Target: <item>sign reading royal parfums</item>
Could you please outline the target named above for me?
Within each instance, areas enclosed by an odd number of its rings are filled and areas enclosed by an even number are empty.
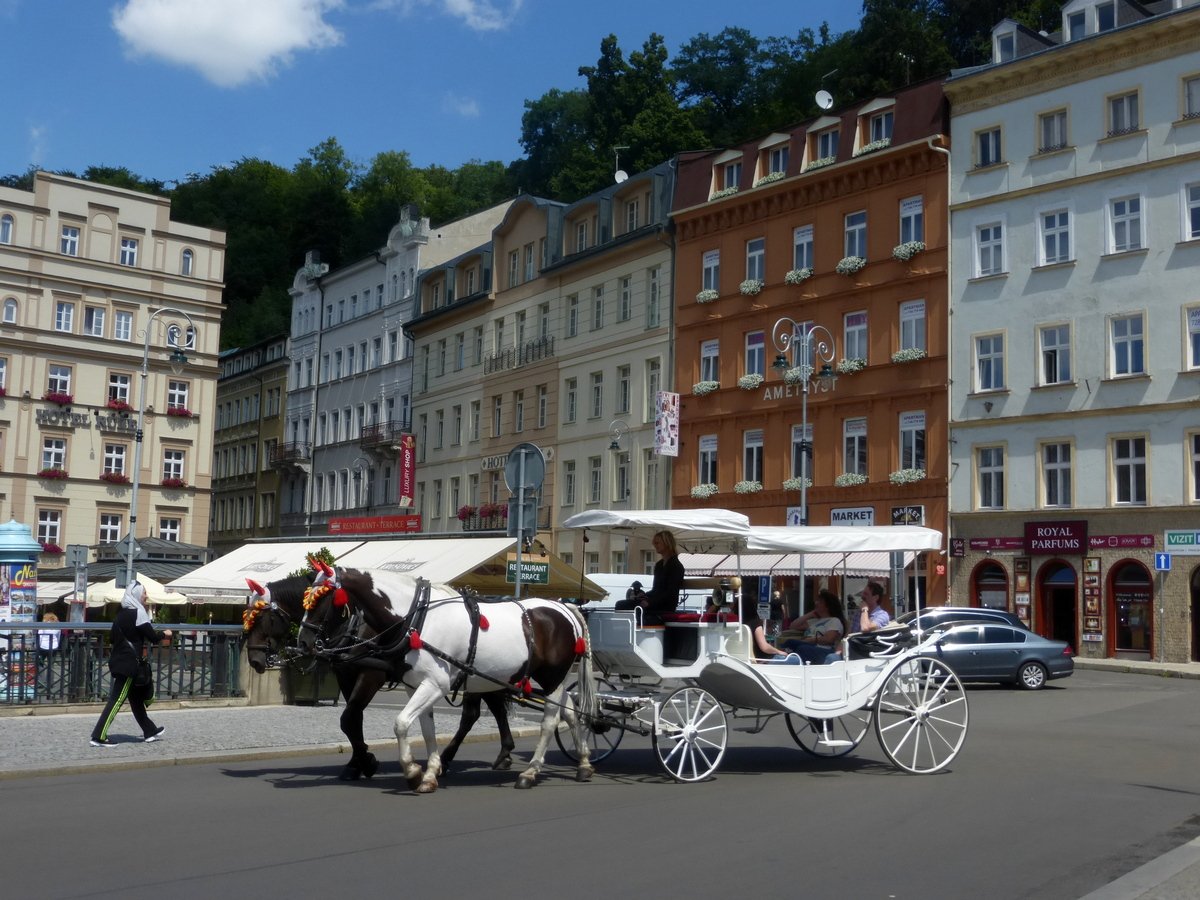
[[[539,562],[522,559],[520,563],[521,582],[533,584],[549,584],[549,571],[550,567],[548,562]],[[506,572],[506,582],[511,583],[516,583],[517,577],[517,562],[514,554],[510,554],[507,559]]]
[[[1026,553],[1030,555],[1086,554],[1088,550],[1087,521],[1026,522],[1025,529]]]

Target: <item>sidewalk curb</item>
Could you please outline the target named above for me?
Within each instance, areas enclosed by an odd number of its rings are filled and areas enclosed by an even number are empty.
[[[1095,659],[1076,656],[1074,662],[1076,668],[1115,672],[1127,674],[1150,675],[1166,678],[1200,679],[1200,663],[1164,663],[1114,659]]]
[[[1176,876],[1194,866],[1200,865],[1200,837],[1168,852],[1079,899],[1082,900],[1133,900],[1145,896],[1180,897],[1195,895],[1181,884],[1180,891],[1168,893],[1150,892],[1157,888],[1162,888]]]

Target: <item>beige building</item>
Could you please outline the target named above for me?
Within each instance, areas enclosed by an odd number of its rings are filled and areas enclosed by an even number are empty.
[[[486,508],[506,505],[510,494],[504,480],[505,459],[516,445],[531,441],[544,451],[547,468],[537,512],[538,538],[545,547],[585,571],[647,572],[655,560],[651,548],[596,536],[585,546],[579,533],[562,531],[560,523],[573,513],[590,508],[649,508],[667,505],[670,464],[654,451],[655,395],[669,388],[673,245],[667,226],[673,183],[673,164],[665,163],[568,206],[530,196],[518,197],[487,243],[418,277],[419,313],[409,326],[414,337],[413,418],[418,457],[416,505],[426,531],[506,527],[506,522]]]
[[[168,199],[40,172],[30,192],[0,186],[0,387],[0,516],[26,523],[47,549],[42,566],[62,565],[66,545],[109,543],[124,537],[137,518],[133,534],[199,544],[207,543],[215,394],[225,248],[225,233],[172,221]],[[187,363],[174,373],[170,358],[175,347],[186,351]],[[139,442],[138,411],[144,407],[140,470],[135,468]],[[137,509],[131,509],[136,485]]]
[[[210,546],[220,556],[253,538],[280,536],[280,471],[269,464],[272,452],[285,441],[284,412],[289,367],[287,334],[280,334],[250,346],[221,353],[215,416]]]

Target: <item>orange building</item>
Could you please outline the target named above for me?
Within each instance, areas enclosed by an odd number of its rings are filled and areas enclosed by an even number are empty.
[[[680,159],[675,198],[676,256],[676,383],[681,396],[681,449],[672,475],[674,507],[721,506],[743,511],[757,524],[833,524],[923,524],[945,531],[947,521],[948,351],[947,107],[939,81],[924,83],[731,149],[687,154]],[[919,560],[908,572],[907,594],[916,586],[927,603],[946,601],[945,558]],[[814,371],[806,392],[802,379],[806,361]]]

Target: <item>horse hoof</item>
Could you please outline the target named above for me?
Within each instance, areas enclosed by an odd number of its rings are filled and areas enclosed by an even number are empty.
[[[420,773],[413,775],[406,778],[407,783],[410,790],[417,791],[422,783],[422,776]]]
[[[492,766],[493,770],[504,771],[511,769],[512,765],[512,758],[505,756],[497,759]]]
[[[369,753],[362,766],[362,772],[363,776],[369,779],[375,775],[379,767],[378,759],[372,754]]]
[[[530,777],[525,775],[521,775],[515,784],[515,788],[519,790],[525,789],[529,789],[535,786],[536,782],[536,778]]]
[[[339,780],[346,781],[351,781],[358,780],[361,775],[360,769],[355,764],[347,764],[343,769],[339,776]]]
[[[592,766],[578,768],[574,779],[578,782],[585,782],[590,781],[595,771]]]
[[[422,781],[415,787],[415,793],[420,794],[429,794],[435,792],[438,788],[438,783],[435,781]]]

